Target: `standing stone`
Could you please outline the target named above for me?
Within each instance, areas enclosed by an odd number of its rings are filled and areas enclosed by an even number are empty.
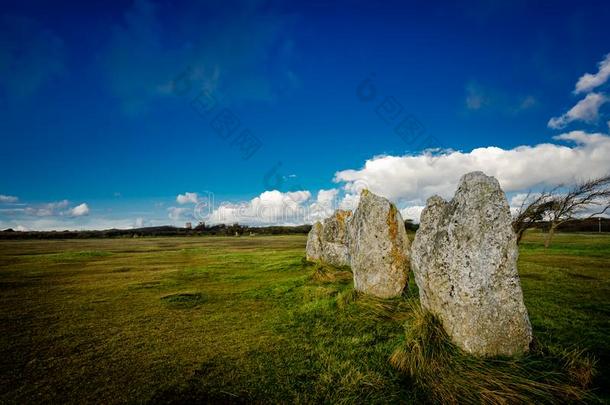
[[[421,305],[439,318],[444,328],[455,344],[467,352],[478,355],[511,355],[527,352],[532,338],[531,327],[524,302],[517,269],[518,250],[515,234],[511,225],[511,216],[507,200],[497,180],[479,171],[463,175],[453,199],[449,203],[437,196],[431,197],[421,215],[420,224],[412,247],[411,256],[412,267],[419,290]]]
[[[322,256],[322,240],[323,226],[319,221],[313,224],[308,236],[306,248],[306,259],[312,261],[321,260]]]
[[[308,237],[306,252],[306,259],[314,261],[322,261],[335,266],[347,266],[350,264],[348,246],[348,223],[351,216],[351,211],[338,210],[330,217],[325,219],[323,223],[317,222],[313,225]]]
[[[349,248],[351,265],[354,277],[354,289],[383,298],[387,298],[400,295],[407,284],[408,278],[410,244],[401,215],[394,205],[386,199],[376,195],[367,190],[363,190],[360,196],[359,204],[350,222],[349,233]]]
[[[341,210],[337,210],[332,216],[324,220],[322,234],[322,260],[334,266],[350,266],[348,244],[348,223],[352,214],[351,211]]]

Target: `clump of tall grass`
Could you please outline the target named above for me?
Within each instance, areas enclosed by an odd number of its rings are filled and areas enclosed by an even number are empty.
[[[311,262],[306,265],[314,268],[313,269],[311,275],[311,280],[315,282],[346,282],[352,280],[352,274],[348,267],[336,267],[325,263],[319,262],[311,263]]]
[[[408,318],[411,311],[411,307],[410,300],[405,300],[402,296],[393,298],[385,299],[362,293],[355,292],[355,296],[354,301],[358,308],[358,310],[361,315],[372,317],[380,320],[401,322]]]
[[[545,403],[593,401],[597,399],[587,390],[595,371],[595,360],[579,350],[567,350],[560,353],[553,353],[547,349],[534,347],[530,353],[517,358],[485,358],[468,355],[453,344],[437,319],[431,314],[420,307],[418,303],[412,301],[408,319],[405,325],[404,341],[395,350],[389,359],[391,364],[409,376],[415,388],[432,403],[465,403],[503,404],[522,403]]]

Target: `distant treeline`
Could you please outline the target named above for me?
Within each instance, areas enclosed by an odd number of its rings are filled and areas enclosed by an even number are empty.
[[[601,227],[601,232],[610,232],[610,218],[589,218],[578,220],[579,219],[570,220],[558,226],[558,231],[563,232],[599,232]],[[546,231],[549,229],[549,223],[544,221],[539,221],[535,227]]]
[[[610,218],[589,218],[587,219],[577,219],[568,221],[559,225],[558,230],[560,232],[600,232],[610,232]],[[544,232],[547,232],[550,226],[549,222],[543,221],[535,222],[534,228],[540,229]],[[415,232],[419,228],[419,224],[415,224],[410,220],[406,220],[405,223],[406,230]]]
[[[245,236],[268,235],[297,234],[306,234],[311,230],[311,225],[289,226],[251,227],[237,224],[229,225],[220,224],[211,226],[204,225],[198,226],[192,229],[169,226],[149,227],[133,229],[84,230],[80,231],[16,231],[9,229],[0,232],[0,239],[74,239],[97,238],[144,237],[191,236],[202,236],[206,235],[223,236]]]
[[[312,225],[288,226],[252,227],[237,224],[229,225],[220,224],[212,226],[200,225],[192,229],[169,226],[150,227],[131,229],[90,230],[78,231],[16,231],[9,229],[0,232],[0,239],[69,239],[102,238],[138,237],[197,236],[209,235],[220,236],[245,236],[268,235],[297,234],[308,234]],[[581,220],[572,220],[562,224],[558,229],[561,232],[598,232],[601,226],[601,232],[610,232],[610,218],[592,218]],[[408,219],[405,223],[406,230],[415,232],[419,226]],[[541,220],[535,227],[544,231],[548,230],[549,224]]]

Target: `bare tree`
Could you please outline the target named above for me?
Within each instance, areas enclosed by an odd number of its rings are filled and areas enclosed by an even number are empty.
[[[555,232],[559,225],[575,218],[586,219],[601,215],[610,209],[610,174],[600,178],[579,183],[574,186],[565,193],[552,195],[547,201],[542,202],[540,209],[544,209],[544,214],[549,223],[549,228],[547,236],[545,240],[545,248],[549,247]]]
[[[547,209],[547,205],[553,195],[555,189],[548,191],[543,191],[540,193],[533,193],[529,191],[521,203],[519,208],[513,217],[512,225],[517,237],[517,242],[519,244],[526,230],[534,226],[538,222],[544,219],[545,213]]]
[[[576,184],[566,192],[562,192],[566,187],[562,185],[557,186],[549,191],[544,191],[537,193],[528,192],[514,216],[512,225],[517,237],[517,242],[520,242],[526,230],[534,226],[537,222],[548,221],[549,228],[545,241],[545,249],[549,246],[558,227],[565,222],[578,218],[587,219],[603,214],[610,209],[610,175]]]

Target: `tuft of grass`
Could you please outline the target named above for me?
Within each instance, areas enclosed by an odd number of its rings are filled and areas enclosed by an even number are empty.
[[[579,350],[572,350],[554,353],[541,347],[535,348],[529,353],[517,358],[487,358],[471,356],[453,344],[438,320],[430,313],[421,308],[414,299],[410,304],[411,310],[405,329],[404,341],[396,348],[390,357],[390,363],[396,368],[406,374],[423,397],[434,403],[476,403],[495,404],[518,403],[545,403],[593,401],[596,399],[588,389],[595,372],[595,359]]]
[[[311,276],[311,280],[317,282],[330,282],[328,283],[337,282],[343,282],[347,283],[352,280],[352,273],[348,267],[337,267],[321,262],[317,262],[307,266],[308,267],[314,267]]]
[[[586,389],[592,385],[594,377],[597,375],[597,359],[593,356],[582,349],[575,348],[570,350],[563,350],[559,355],[563,361],[563,367],[569,374],[571,380],[579,384],[581,388]]]
[[[400,322],[406,320],[409,316],[411,310],[410,305],[410,301],[402,297],[391,298],[387,299],[379,298],[374,296],[361,293],[355,291],[355,302],[358,308],[358,316],[364,316],[379,320]]]

